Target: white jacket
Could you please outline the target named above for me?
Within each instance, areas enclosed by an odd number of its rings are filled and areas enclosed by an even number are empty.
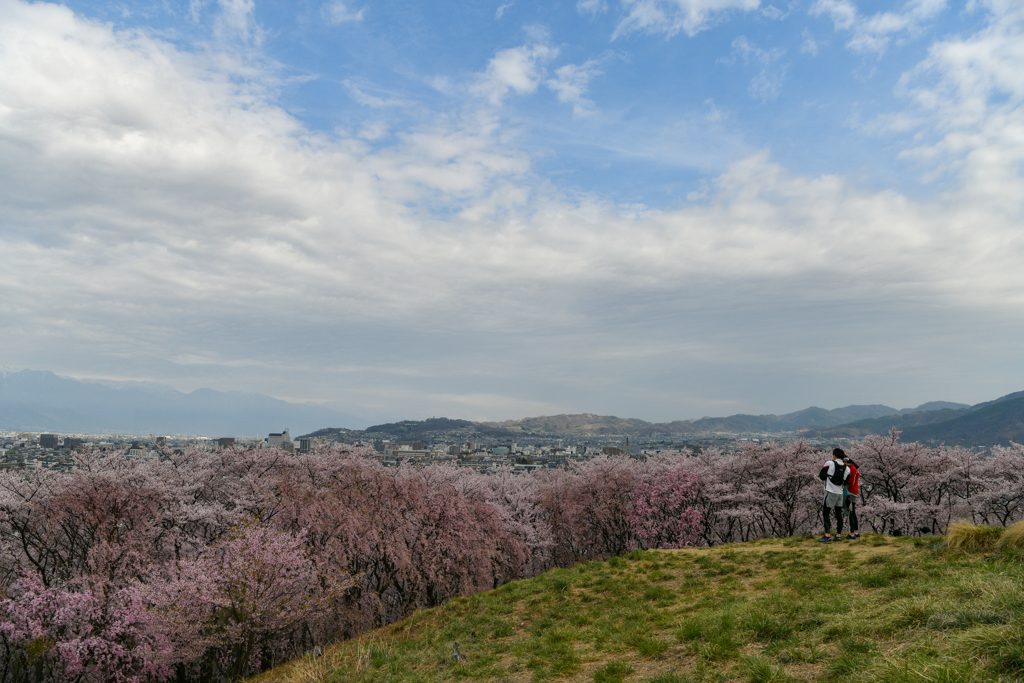
[[[826,465],[828,468],[828,476],[825,481],[825,492],[832,493],[843,494],[843,486],[833,484],[831,478],[835,473],[835,469],[838,464],[842,464],[834,460],[830,460]],[[845,482],[849,475],[850,471],[849,467],[846,467],[843,476],[843,481]]]

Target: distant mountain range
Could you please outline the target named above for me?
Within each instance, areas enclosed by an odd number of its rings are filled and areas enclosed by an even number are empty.
[[[1024,391],[972,406],[948,402],[929,402],[915,408],[897,409],[882,405],[855,405],[830,410],[814,407],[782,415],[737,415],[653,423],[638,419],[586,414],[545,416],[498,422],[476,422],[445,418],[389,423],[365,427],[362,419],[321,405],[288,403],[265,395],[199,389],[187,394],[157,383],[70,379],[45,371],[24,370],[17,372],[0,372],[0,429],[70,433],[189,434],[212,436],[259,436],[288,427],[293,435],[310,432],[319,424],[345,424],[350,428],[319,429],[313,435],[370,438],[383,434],[417,440],[444,433],[470,437],[514,439],[518,436],[570,436],[677,437],[710,432],[724,434],[801,434],[821,438],[860,438],[868,434],[885,434],[893,426],[902,431],[904,440],[985,445],[1024,441]]]
[[[457,436],[469,440],[476,438],[513,438],[519,433],[493,426],[489,423],[481,423],[458,419],[442,418],[431,418],[421,421],[404,421],[375,425],[362,430],[353,430],[341,428],[324,428],[302,436],[319,437],[331,439],[375,439],[383,436],[408,440],[422,440],[442,436],[450,438]]]
[[[663,435],[687,435],[704,432],[729,433],[784,433],[833,427],[858,420],[883,419],[887,416],[900,416],[942,409],[956,410],[970,407],[965,404],[942,402],[931,402],[918,407],[900,410],[881,405],[853,405],[832,410],[814,407],[783,415],[755,415],[739,414],[726,417],[705,417],[694,420],[683,420],[664,423],[651,423],[636,419],[627,419],[589,414],[550,416],[483,424],[489,427],[498,428],[514,433],[535,434],[622,435],[652,437]]]
[[[926,403],[915,408],[897,409],[882,405],[854,405],[831,410],[814,407],[783,415],[738,415],[661,423],[651,423],[639,419],[597,415],[588,413],[537,417],[499,422],[475,422],[442,418],[375,425],[361,432],[325,428],[313,433],[317,436],[334,436],[343,431],[350,437],[367,438],[382,435],[411,439],[424,439],[443,434],[513,439],[517,436],[632,437],[686,437],[708,432],[720,434],[784,434],[823,438],[860,438],[869,434],[886,434],[893,426],[903,432],[902,439],[909,441],[990,446],[995,444],[1024,443],[1024,392],[1017,392],[992,401],[974,405],[939,401]]]
[[[1011,442],[1024,443],[1024,391],[1013,393],[989,402],[957,408],[943,408],[917,412],[912,414],[860,420],[826,429],[810,431],[808,435],[824,438],[859,438],[869,434],[885,434],[893,426],[902,432],[901,438],[906,441],[939,442],[958,444],[988,446]]]
[[[326,423],[362,426],[359,418],[315,404],[293,404],[264,395],[199,389],[187,394],[157,383],[70,379],[47,371],[23,370],[19,372],[0,372],[0,429],[23,431],[50,431],[63,433],[162,434],[187,434],[211,436],[262,436],[288,427],[294,435]]]

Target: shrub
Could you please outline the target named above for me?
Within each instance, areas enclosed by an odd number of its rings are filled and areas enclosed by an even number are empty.
[[[989,552],[993,550],[1005,530],[1003,527],[978,526],[965,521],[950,523],[946,536],[946,543],[948,548],[955,551],[972,552]]]
[[[1001,549],[1013,548],[1019,550],[1024,550],[1024,520],[1021,520],[1006,529],[1000,537],[997,543],[997,547]]]

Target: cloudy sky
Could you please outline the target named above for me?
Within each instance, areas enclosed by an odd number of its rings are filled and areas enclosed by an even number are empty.
[[[1014,0],[874,2],[862,0],[477,0],[315,0],[70,1],[64,5],[0,0],[0,365],[88,377],[164,382],[182,390],[208,387],[324,402],[368,419],[451,417],[502,419],[563,412],[589,412],[661,420],[874,402],[907,408],[932,399],[975,403],[1024,388],[1024,5]]]

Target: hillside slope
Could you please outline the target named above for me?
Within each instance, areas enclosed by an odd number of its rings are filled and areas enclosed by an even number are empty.
[[[982,407],[952,419],[935,424],[909,428],[904,431],[902,438],[906,441],[939,442],[989,446],[999,444],[1008,444],[1012,441],[1024,444],[1024,395],[1015,395],[1015,398],[1008,398],[987,404]]]
[[[980,446],[1007,445],[1011,442],[1024,443],[1024,392],[1015,392],[995,400],[968,407],[941,405],[936,409],[860,420],[828,428],[806,431],[805,436],[817,438],[859,438],[871,434],[884,434],[894,427],[902,432],[902,440]]]
[[[589,413],[535,417],[482,424],[512,433],[535,434],[625,436],[651,437],[662,435],[679,435],[706,432],[733,433],[770,433],[793,432],[808,429],[821,429],[860,420],[883,419],[887,416],[900,416],[941,409],[952,410],[968,408],[965,404],[936,401],[913,408],[899,410],[878,404],[848,406],[831,410],[813,407],[781,415],[768,414],[762,415],[737,414],[724,417],[704,417],[692,420],[680,420],[664,423],[651,423],[639,419],[597,415]]]
[[[259,683],[301,683],[332,680],[359,683],[463,681],[573,681],[659,683],[689,683],[699,681],[860,681],[898,683],[938,681],[1011,681],[1024,676],[1024,566],[1018,557],[953,556],[940,549],[942,539],[894,539],[868,535],[862,541],[820,545],[809,539],[769,540],[711,548],[639,552],[605,562],[586,563],[419,612],[401,622],[328,649],[322,657],[299,660],[257,676]],[[453,657],[453,646],[466,657],[464,662]]]
[[[916,413],[895,415],[859,420],[846,424],[819,430],[813,430],[806,432],[806,436],[821,438],[859,438],[871,434],[885,435],[893,427],[902,432],[911,428],[934,424],[955,419],[969,413],[971,408],[957,410],[949,409],[932,410]]]

